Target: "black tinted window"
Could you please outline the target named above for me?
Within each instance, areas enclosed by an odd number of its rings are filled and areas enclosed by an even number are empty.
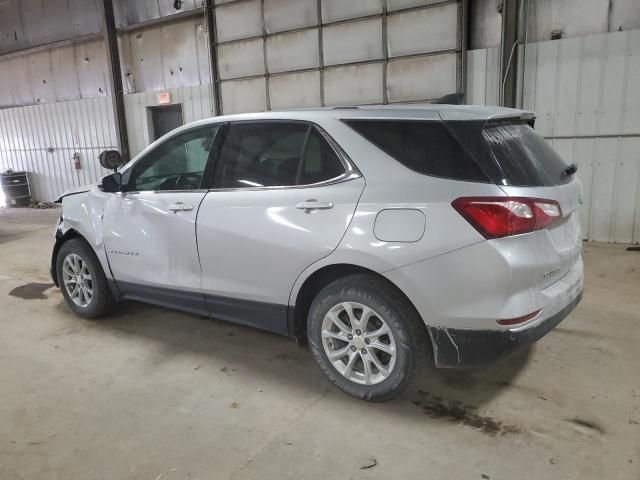
[[[427,121],[393,120],[348,120],[346,123],[393,158],[407,167],[423,174],[460,180],[488,182],[488,178],[454,138],[450,134],[441,122]]]
[[[318,131],[314,127],[310,131],[305,148],[302,166],[298,183],[304,185],[318,183],[338,177],[344,173],[344,168],[340,160],[334,150]]]
[[[288,186],[318,183],[341,175],[344,171],[341,162],[329,144],[315,128],[301,123],[283,123],[275,122],[232,124],[222,154],[222,169],[219,175],[218,185],[223,188],[260,187],[265,186]]]
[[[159,190],[187,190],[201,188],[202,179],[208,159],[218,128],[217,126],[207,126],[188,131],[171,138],[150,152],[132,167],[129,185],[132,189],[140,191]]]
[[[551,186],[560,184],[571,180],[571,178],[563,173],[567,166],[561,158],[545,140],[535,132],[532,127],[524,123],[510,123],[508,124],[497,124],[484,129],[483,135],[488,144],[495,159],[503,172],[504,182],[509,185],[526,186]]]
[[[307,134],[308,126],[303,124],[269,123],[241,123],[231,125],[229,135],[222,152],[223,166],[219,181],[220,187],[229,188],[271,186],[288,186],[296,184],[297,173],[304,143]]]

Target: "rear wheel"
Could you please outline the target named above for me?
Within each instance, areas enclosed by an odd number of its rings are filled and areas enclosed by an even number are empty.
[[[109,288],[106,277],[98,259],[91,247],[83,239],[70,239],[61,246],[56,259],[56,269],[58,280],[58,284],[68,305],[75,313],[88,318],[96,318],[107,313],[113,308],[115,301]]]
[[[428,350],[426,333],[421,320],[409,302],[392,286],[383,280],[369,275],[358,274],[347,276],[335,281],[320,291],[311,306],[307,325],[309,342],[313,355],[323,371],[338,388],[352,396],[371,401],[384,401],[397,396],[409,387],[425,363],[425,355]]]

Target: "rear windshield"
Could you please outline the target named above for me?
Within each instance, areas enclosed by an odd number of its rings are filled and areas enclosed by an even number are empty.
[[[564,174],[567,165],[548,143],[526,123],[501,123],[486,127],[483,131],[483,135],[488,144],[492,154],[503,174],[502,184],[520,186],[552,186],[569,182],[572,178]]]
[[[466,181],[489,182],[488,178],[441,122],[433,121],[393,120],[343,120],[353,129],[403,165],[417,172],[428,175]]]

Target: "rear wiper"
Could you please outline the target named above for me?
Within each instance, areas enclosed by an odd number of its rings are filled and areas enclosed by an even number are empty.
[[[573,163],[572,163],[568,166],[567,166],[563,173],[566,176],[571,176],[575,174],[577,172],[578,168],[577,164]]]

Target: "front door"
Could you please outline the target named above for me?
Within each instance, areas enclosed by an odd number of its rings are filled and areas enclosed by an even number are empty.
[[[204,188],[205,172],[218,128],[214,124],[189,130],[173,136],[140,159],[123,173],[127,192],[113,195],[106,204],[103,219],[104,242],[110,267],[119,289],[127,298],[143,300],[162,305],[174,306],[200,313],[206,310],[201,292],[201,272],[196,241],[196,215],[206,192]]]
[[[238,122],[230,125],[216,170],[213,189],[204,198],[198,216],[197,238],[203,274],[203,290],[209,310],[214,317],[238,322],[287,334],[287,309],[290,292],[296,279],[309,265],[331,253],[338,245],[348,226],[364,186],[364,181],[332,147],[329,141],[319,129],[306,123],[268,122]]]

